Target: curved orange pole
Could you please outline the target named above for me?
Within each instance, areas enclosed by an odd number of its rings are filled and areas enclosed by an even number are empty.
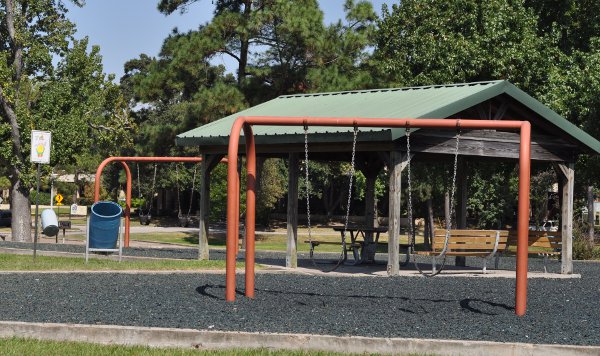
[[[125,221],[125,231],[124,246],[129,248],[130,236],[130,223],[131,203],[132,181],[132,177],[131,172],[129,167],[125,161],[120,161],[124,168],[126,173],[126,201],[124,213]]]
[[[531,136],[531,126],[529,122],[524,122],[521,127],[520,138],[519,169],[518,219],[517,230],[518,235],[517,246],[516,286],[515,305],[515,313],[519,316],[526,314],[527,287],[528,259],[528,234],[529,220],[530,198],[530,158]]]
[[[255,192],[256,188],[256,155],[254,138],[252,128],[248,123],[243,125],[246,148],[247,172],[247,188],[246,211],[246,219],[245,223],[246,231],[245,239],[246,241],[245,264],[245,295],[250,298],[254,298],[255,288],[254,280],[255,254],[255,200],[256,196]]]
[[[228,151],[227,190],[228,188],[227,203],[227,227],[226,250],[226,301],[235,301],[235,275],[238,238],[239,218],[237,211],[236,205],[238,205],[239,189],[237,169],[238,151],[240,132],[243,125],[243,120],[238,119],[234,123],[231,130]]]
[[[240,131],[243,126],[245,130],[246,140],[251,142],[246,147],[247,152],[248,172],[251,168],[250,163],[255,164],[254,139],[249,125],[265,125],[296,126],[307,125],[316,126],[375,127],[450,128],[477,129],[495,129],[520,130],[520,151],[518,222],[517,264],[515,296],[515,313],[520,316],[524,315],[526,310],[527,284],[527,255],[529,206],[531,124],[526,121],[502,121],[447,119],[413,119],[401,118],[397,119],[383,118],[330,118],[308,117],[269,117],[265,116],[249,117],[242,116],[237,118],[232,127],[229,141],[228,154],[230,160],[228,164],[227,233],[226,286],[226,301],[235,301],[235,272],[238,218],[235,214],[239,188],[237,182],[237,159]],[[252,269],[252,275],[246,275],[246,288],[253,287],[251,292],[246,291],[246,295],[254,295],[254,274]],[[248,209],[246,225],[246,229],[254,233],[254,217],[248,219],[250,211]],[[254,187],[248,185],[248,198],[254,201]],[[255,239],[247,235],[247,242]]]

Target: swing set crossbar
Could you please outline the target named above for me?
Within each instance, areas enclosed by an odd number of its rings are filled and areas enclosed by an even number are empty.
[[[235,302],[237,245],[239,233],[239,178],[237,173],[239,140],[243,129],[245,139],[247,174],[246,197],[246,240],[245,263],[245,297],[254,298],[255,284],[255,203],[256,193],[256,149],[252,125],[270,126],[316,126],[390,128],[415,128],[476,129],[480,130],[493,129],[516,131],[520,132],[518,216],[518,230],[515,305],[515,313],[520,316],[525,315],[527,295],[528,234],[531,150],[531,124],[527,121],[507,120],[503,121],[456,119],[373,118],[299,117],[271,116],[240,116],[234,122],[231,129],[228,148],[227,207],[226,275],[226,301]]]

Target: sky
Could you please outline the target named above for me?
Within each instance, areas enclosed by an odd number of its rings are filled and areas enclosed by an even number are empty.
[[[75,37],[80,39],[88,35],[91,45],[99,45],[101,54],[103,58],[104,72],[116,74],[116,81],[123,75],[123,66],[126,61],[138,57],[142,52],[151,56],[157,56],[164,40],[176,26],[181,33],[196,28],[212,19],[213,7],[210,0],[200,0],[189,7],[187,12],[183,14],[177,12],[167,16],[160,13],[157,9],[158,0],[87,0],[85,6],[80,8],[67,4],[69,9],[67,17],[76,24],[77,32]],[[335,22],[343,16],[343,8],[344,0],[318,0],[323,11],[326,24]],[[399,2],[392,0],[371,0],[376,11],[380,14],[382,3],[390,4]],[[223,64],[230,67],[225,58],[217,58],[215,64]]]

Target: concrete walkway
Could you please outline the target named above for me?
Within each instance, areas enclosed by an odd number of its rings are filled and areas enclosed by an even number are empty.
[[[118,326],[112,325],[89,325],[0,321],[0,338],[24,337],[42,340],[87,342],[111,345],[134,345],[156,347],[169,347],[210,350],[219,349],[259,349],[317,351],[366,354],[423,354],[477,356],[485,355],[508,356],[520,355],[545,356],[584,355],[588,356],[600,354],[600,346],[583,346],[477,341],[401,338],[387,338],[348,336],[337,336],[306,334],[235,332],[186,329]]]

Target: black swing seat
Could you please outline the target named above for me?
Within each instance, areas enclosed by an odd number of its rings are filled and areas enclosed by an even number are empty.
[[[486,273],[487,260],[492,259],[497,252],[506,250],[508,238],[508,231],[504,230],[462,230],[454,229],[449,231],[448,242],[444,256],[475,257],[479,257],[483,258],[483,263],[482,272]],[[444,249],[446,234],[446,229],[435,229],[431,251],[413,251],[417,255],[433,256],[432,263],[434,267],[436,263],[436,258],[442,258],[441,255]]]
[[[139,213],[140,224],[143,225],[149,225],[151,220],[151,215],[150,213],[146,214]]]
[[[193,224],[193,217],[191,216],[187,216],[180,215],[178,218],[179,226],[182,227],[187,227]]]

